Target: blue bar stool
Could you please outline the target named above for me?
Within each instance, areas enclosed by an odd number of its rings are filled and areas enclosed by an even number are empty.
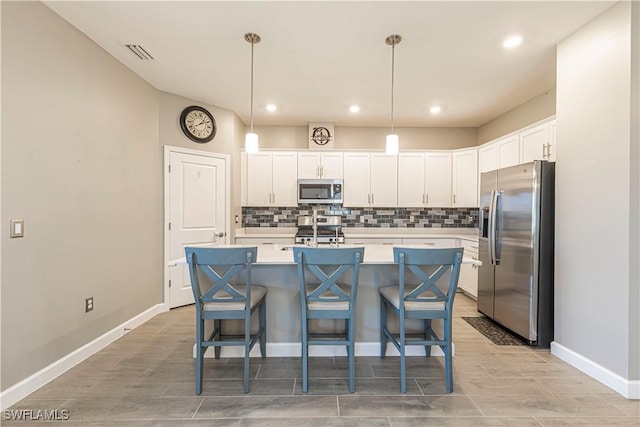
[[[345,345],[347,350],[349,369],[349,392],[355,392],[355,347],[355,311],[359,272],[359,267],[363,260],[364,254],[364,248],[327,248],[293,247],[294,257],[297,264],[300,290],[302,329],[301,333],[302,343],[302,371],[303,379],[302,390],[305,394],[308,390],[308,351],[310,345]],[[313,333],[309,331],[309,319],[343,319],[345,323],[345,333]],[[337,283],[344,276],[349,279],[347,283]],[[346,273],[351,269],[350,280]],[[308,281],[305,272],[313,279]]]
[[[391,341],[400,353],[401,392],[406,394],[406,365],[405,346],[410,345],[425,345],[426,356],[430,357],[432,344],[440,346],[445,356],[446,392],[451,393],[452,386],[452,310],[463,254],[463,248],[430,249],[393,247],[394,260],[399,266],[399,285],[381,287],[379,291],[380,297],[381,358],[385,357],[387,342]],[[417,338],[408,339],[405,327],[405,319],[419,319],[424,321],[424,334],[420,334]],[[399,334],[392,333],[387,327],[387,315],[389,307],[399,319]],[[432,319],[442,319],[444,330],[442,339],[435,333],[431,326]],[[417,285],[408,285],[405,278],[407,270],[421,282]],[[438,286],[438,281],[442,278],[444,283]],[[449,272],[447,284],[445,274]]]
[[[215,358],[219,359],[222,346],[244,346],[244,394],[249,392],[249,354],[255,343],[259,340],[262,358],[266,357],[266,287],[251,285],[251,267],[257,256],[257,247],[221,248],[209,248],[185,247],[186,257],[189,268],[196,309],[196,394],[201,395],[203,383],[203,365],[204,353],[208,347],[214,347]],[[222,335],[222,321],[228,319],[244,319],[244,335],[239,337]],[[258,309],[259,327],[255,334],[251,334],[251,315]],[[205,338],[205,322],[208,318],[214,321],[214,328],[209,336]],[[241,273],[245,272],[244,284],[231,284],[232,278],[242,283]]]

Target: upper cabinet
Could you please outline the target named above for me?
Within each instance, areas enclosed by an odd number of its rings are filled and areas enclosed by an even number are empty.
[[[498,168],[502,168],[516,165],[520,163],[520,153],[519,136],[518,134],[499,139],[496,143],[498,154]]]
[[[297,168],[298,160],[296,152],[268,152],[263,151],[253,154],[246,154],[246,206],[297,206]]]
[[[556,143],[555,137],[556,119],[547,120],[545,121],[523,129],[520,131],[485,144],[478,149],[478,157],[479,173],[538,160],[542,160],[555,161]]]
[[[498,149],[496,144],[490,144],[478,149],[478,156],[479,172],[482,173],[498,169]]]
[[[546,160],[555,161],[555,120],[541,124],[526,130],[520,133],[520,163],[527,163],[536,160]]]
[[[398,154],[398,206],[405,207],[451,207],[452,158],[451,153],[441,153],[407,152]]]
[[[343,206],[350,207],[397,207],[397,156],[390,156],[383,153],[347,152],[344,156],[344,182],[343,186],[344,198]]]
[[[478,151],[474,149],[456,151],[453,154],[453,194],[452,207],[478,207]]]
[[[298,152],[298,179],[343,179],[343,152],[311,152]]]

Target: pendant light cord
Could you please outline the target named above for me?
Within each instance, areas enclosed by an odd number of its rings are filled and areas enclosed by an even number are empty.
[[[394,131],[394,66],[395,60],[394,56],[395,50],[395,44],[393,44],[392,47],[392,57],[391,78],[391,132],[393,135]]]
[[[250,107],[250,125],[251,133],[253,133],[253,100],[254,78],[254,64],[253,66],[254,58],[254,42],[251,42],[251,74],[250,94],[251,98]]]

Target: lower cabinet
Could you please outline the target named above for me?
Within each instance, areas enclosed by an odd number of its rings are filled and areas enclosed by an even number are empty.
[[[478,278],[478,267],[473,264],[462,264],[461,267],[458,283],[458,287],[467,294],[477,300]],[[478,246],[477,242],[472,242],[462,241],[460,245],[464,247],[465,256],[478,260]]]

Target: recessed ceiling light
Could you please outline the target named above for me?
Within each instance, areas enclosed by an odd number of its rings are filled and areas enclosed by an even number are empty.
[[[441,112],[442,111],[442,107],[438,105],[435,105],[431,107],[429,111],[433,114],[437,114]]]
[[[265,108],[266,108],[267,111],[272,112],[276,111],[277,110],[277,106],[274,104],[267,104]]]
[[[353,105],[349,107],[349,111],[353,113],[356,113],[360,111],[360,106],[356,105]]]
[[[513,48],[519,46],[522,42],[523,41],[522,36],[516,35],[517,36],[513,36],[509,37],[503,41],[503,47],[506,48]]]

